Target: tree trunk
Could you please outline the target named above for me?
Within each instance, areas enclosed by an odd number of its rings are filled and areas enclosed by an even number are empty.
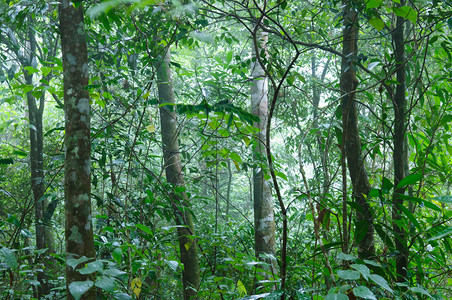
[[[393,138],[394,142],[393,160],[394,164],[394,188],[396,188],[399,183],[405,176],[405,166],[407,159],[405,156],[406,152],[405,146],[406,118],[406,104],[405,93],[406,85],[404,35],[404,27],[405,21],[403,17],[396,17],[396,26],[392,34],[393,42],[395,46],[395,60],[397,84],[393,98],[394,112],[394,134]],[[399,195],[405,194],[405,188],[394,189],[393,199],[393,209],[392,214],[395,245],[397,253],[396,258],[397,282],[404,282],[407,280],[408,260],[408,249],[406,243],[406,233],[405,229],[397,224],[397,221],[402,219],[401,208],[404,205],[403,200]],[[405,1],[401,1],[400,6],[403,6]]]
[[[80,2],[76,9],[73,3],[68,0],[62,0],[59,13],[63,64],[64,74],[63,78],[64,90],[64,103],[66,124],[65,129],[66,152],[65,165],[65,214],[66,218],[65,233],[67,259],[84,257],[95,258],[92,222],[91,203],[90,195],[91,189],[90,170],[91,166],[90,159],[90,116],[89,93],[84,87],[88,84],[89,76],[86,37],[84,27],[83,7]],[[77,281],[89,281],[92,275],[85,275],[66,265],[66,283],[68,288],[73,283]],[[95,294],[93,289],[83,294],[82,299],[95,299]],[[72,299],[71,295],[68,289],[68,299]]]
[[[361,149],[361,144],[358,127],[358,112],[356,102],[356,88],[358,84],[358,80],[356,76],[355,65],[358,51],[357,47],[358,35],[358,16],[356,11],[350,7],[349,3],[345,0],[344,7],[343,51],[342,66],[340,81],[341,93],[342,98],[341,102],[342,110],[342,125],[345,139],[342,146],[345,147],[345,153],[353,186],[353,197],[358,206],[356,213],[356,225],[355,236],[357,244],[359,257],[364,260],[375,257],[373,215],[367,197],[370,191],[370,185],[365,167],[365,162],[362,156]]]
[[[27,96],[28,114],[30,126],[30,156],[31,178],[31,185],[34,201],[35,216],[36,250],[48,249],[48,252],[53,252],[52,239],[49,224],[45,224],[44,219],[44,213],[48,203],[47,199],[40,200],[45,191],[43,155],[43,135],[42,118],[44,107],[44,94],[39,100],[39,107],[36,102],[36,98],[28,91]],[[39,298],[49,294],[51,286],[50,286],[45,272],[37,272],[37,279],[40,284],[38,287],[38,296]],[[31,66],[36,50],[36,42],[34,36],[33,30],[29,29],[30,54],[27,60],[21,60],[23,67]],[[27,85],[33,85],[33,74],[27,74],[25,78]],[[37,262],[41,264],[42,260],[38,255]],[[46,267],[51,267],[48,263]]]
[[[275,270],[274,261],[262,257],[262,256],[275,255],[275,226],[273,206],[273,201],[270,182],[264,178],[264,172],[268,169],[266,161],[266,143],[268,110],[268,79],[263,68],[257,59],[252,67],[252,74],[253,82],[251,88],[251,109],[252,113],[260,118],[259,122],[254,125],[260,130],[255,136],[254,159],[256,163],[253,173],[254,220],[255,234],[255,254],[258,259],[269,263],[270,267],[269,273],[276,274]],[[266,51],[268,38],[268,34],[260,32],[257,38],[259,51]],[[256,54],[255,48],[253,45],[253,56],[260,55],[261,53]]]
[[[200,274],[197,239],[194,236],[194,227],[187,195],[183,189],[185,186],[179,152],[177,120],[175,111],[173,105],[160,106],[161,129],[162,133],[163,152],[167,182],[173,186],[170,196],[176,223],[178,226],[178,236],[181,259],[183,266],[182,278],[183,282],[183,294],[185,300],[196,298],[197,293],[200,285]],[[166,54],[156,61],[158,91],[160,104],[175,104],[175,98],[170,66],[170,57],[169,50],[166,50]]]

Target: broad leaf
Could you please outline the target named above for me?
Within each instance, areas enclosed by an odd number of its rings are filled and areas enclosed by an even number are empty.
[[[416,23],[417,17],[417,11],[412,8],[413,7],[407,6],[402,6],[400,7],[394,7],[393,10],[396,15],[404,18],[409,20],[414,23]]]
[[[431,297],[431,296],[428,291],[422,288],[418,287],[412,287],[408,288],[413,292],[415,293],[419,293],[426,296]]]
[[[75,299],[75,300],[79,300],[93,285],[94,284],[93,281],[89,280],[85,281],[79,281],[71,282],[69,285],[69,290],[72,295]]]
[[[96,281],[95,286],[104,290],[107,292],[111,293],[114,292],[115,288],[115,282],[113,278],[109,277],[102,277],[100,280]]]
[[[377,299],[371,290],[366,287],[362,286],[358,286],[353,289],[355,296],[367,299],[377,300]]]
[[[133,298],[129,295],[125,293],[118,293],[114,295],[114,299],[123,300],[132,300]]]
[[[347,280],[358,280],[360,277],[360,273],[356,271],[350,270],[339,270],[337,274],[340,278]]]
[[[89,262],[84,268],[82,268],[77,271],[81,274],[91,274],[97,272],[99,272],[103,270],[103,263],[99,261]]]
[[[114,277],[119,276],[127,273],[123,271],[115,268],[111,268],[109,269],[108,269],[104,271],[104,275],[106,275]]]
[[[0,262],[4,262],[9,268],[14,269],[18,266],[18,262],[17,261],[14,253],[13,250],[4,247],[0,249]]]
[[[140,224],[136,224],[136,227],[146,233],[146,234],[153,235],[153,231],[148,227],[144,225]]]
[[[350,267],[358,271],[362,274],[365,279],[367,279],[370,274],[370,270],[369,269],[366,265],[360,264],[352,264]]]
[[[385,25],[384,21],[383,21],[379,18],[371,18],[373,19],[369,19],[369,24],[378,31],[382,31],[380,30],[384,29]]]
[[[83,263],[89,260],[87,257],[83,256],[77,259],[67,259],[66,264],[74,269],[81,263]]]
[[[346,254],[342,252],[337,255],[337,259],[351,261],[357,259],[357,256],[355,255],[350,254]]]
[[[335,293],[337,294],[329,294],[323,299],[328,300],[347,300],[349,299],[345,294],[339,293]]]
[[[121,248],[118,247],[113,250],[112,255],[113,259],[119,264],[121,263],[122,257],[122,252]]]
[[[388,282],[381,276],[376,274],[372,274],[368,277],[371,279],[377,284],[384,289],[385,289],[390,292],[393,293],[393,290],[389,287]]]
[[[369,9],[376,8],[382,5],[383,1],[384,0],[370,0],[366,2],[366,8]]]

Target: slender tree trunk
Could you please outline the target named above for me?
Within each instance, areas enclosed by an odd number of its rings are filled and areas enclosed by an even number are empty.
[[[274,261],[261,257],[265,255],[275,256],[275,226],[273,206],[273,199],[271,189],[270,182],[264,178],[264,171],[268,169],[266,161],[266,143],[268,110],[268,80],[263,68],[257,59],[252,67],[252,73],[253,83],[251,89],[251,109],[252,113],[261,119],[255,126],[260,130],[255,136],[254,159],[257,165],[254,170],[253,175],[253,184],[255,241],[255,254],[258,259],[269,263],[270,267],[270,273],[275,274],[275,270]],[[260,32],[257,39],[259,44],[258,47],[262,51],[266,51],[268,36],[266,33]],[[255,56],[262,53],[256,54],[253,50]]]
[[[228,179],[227,185],[226,202],[226,214],[225,218],[226,222],[229,220],[229,216],[231,196],[232,178],[233,174],[232,173],[231,164],[230,160],[227,161]]]
[[[396,17],[396,26],[392,34],[393,42],[395,46],[395,60],[397,84],[393,98],[394,112],[394,134],[393,138],[394,142],[393,160],[394,164],[394,188],[396,188],[398,184],[405,176],[405,165],[407,160],[405,156],[406,152],[405,146],[406,120],[406,101],[405,97],[406,81],[404,37],[404,27],[405,21],[403,17]],[[402,219],[401,208],[404,204],[403,199],[399,196],[405,194],[405,188],[394,189],[392,218],[393,218],[393,228],[395,236],[395,245],[397,253],[396,258],[396,263],[397,281],[404,282],[407,280],[408,261],[408,251],[406,243],[406,233],[405,229],[397,224],[397,221]],[[405,1],[401,1],[400,6],[403,6]]]
[[[350,7],[349,2],[345,1],[344,6],[343,53],[342,66],[340,83],[342,98],[341,102],[342,110],[342,123],[345,140],[342,141],[346,156],[349,170],[353,186],[353,197],[358,205],[356,212],[356,225],[355,236],[358,248],[359,258],[366,259],[375,257],[373,215],[367,197],[370,191],[370,185],[365,167],[365,162],[362,156],[361,149],[361,144],[358,127],[358,112],[356,102],[356,88],[358,84],[358,80],[356,76],[355,66],[358,50],[357,46],[358,36],[358,16],[356,11]]]
[[[163,152],[167,182],[173,186],[170,196],[175,217],[175,221],[178,226],[178,236],[181,259],[183,266],[182,278],[183,282],[183,294],[185,300],[196,298],[197,293],[200,285],[200,273],[197,241],[195,237],[194,227],[187,195],[184,191],[180,191],[180,188],[185,187],[179,151],[177,124],[177,118],[173,105],[160,106],[161,129],[162,133]],[[158,90],[160,104],[174,104],[175,98],[170,66],[170,55],[168,49],[165,55],[156,62]]]
[[[35,216],[36,250],[48,249],[48,252],[53,252],[52,239],[49,224],[45,224],[44,217],[44,213],[48,205],[47,199],[41,199],[45,191],[43,152],[43,132],[42,119],[44,107],[44,94],[39,100],[39,107],[36,102],[36,98],[28,91],[27,96],[28,113],[30,126],[30,154],[31,176],[31,184],[34,201]],[[38,287],[38,296],[39,298],[49,294],[51,287],[45,272],[37,272],[37,279],[40,284]],[[36,50],[36,43],[33,30],[30,27],[29,32],[30,53],[28,61],[22,61],[23,67],[31,66]],[[26,83],[33,86],[33,73],[25,76]],[[43,262],[41,257],[37,257],[37,262]],[[51,267],[47,263],[45,267]]]
[[[90,116],[89,93],[84,87],[88,84],[89,76],[86,38],[84,26],[83,6],[80,2],[77,8],[68,0],[62,0],[59,13],[63,64],[64,74],[63,78],[64,90],[64,103],[66,124],[65,129],[66,152],[65,165],[65,214],[66,218],[65,233],[67,259],[85,257],[94,259],[95,253],[93,235],[91,206],[90,147]],[[66,270],[66,282],[68,289],[71,284],[77,281],[85,281],[92,285],[91,275],[80,274],[78,271],[67,265]],[[95,299],[95,290],[91,289],[83,295],[81,299]],[[70,292],[68,292],[68,298],[72,299]]]

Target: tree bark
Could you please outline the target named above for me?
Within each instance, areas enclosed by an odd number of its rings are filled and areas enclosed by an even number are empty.
[[[344,1],[344,14],[343,47],[342,54],[343,54],[341,75],[340,79],[342,115],[342,124],[345,140],[341,142],[345,148],[345,155],[347,159],[348,167],[353,186],[353,197],[358,206],[356,213],[356,225],[355,236],[358,249],[358,254],[361,259],[369,259],[375,257],[373,215],[367,197],[370,191],[370,185],[365,167],[365,162],[362,156],[361,149],[361,143],[358,126],[358,112],[356,102],[356,88],[358,84],[358,80],[356,76],[355,63],[357,58],[358,48],[358,17],[357,12],[353,9],[348,1]]]
[[[194,236],[195,232],[188,197],[184,189],[185,185],[179,151],[177,120],[176,114],[173,105],[160,106],[160,113],[164,162],[167,182],[173,186],[170,195],[171,203],[175,217],[175,222],[179,226],[177,230],[178,236],[181,259],[183,266],[182,278],[183,282],[183,295],[185,300],[196,298],[197,293],[200,285],[200,274],[197,239]],[[166,53],[156,61],[158,91],[160,104],[175,104],[175,97],[170,66],[170,57],[169,50],[166,48]]]
[[[394,134],[393,138],[394,142],[393,160],[394,164],[394,182],[393,207],[392,214],[395,245],[397,253],[396,256],[396,264],[397,282],[403,282],[407,281],[408,265],[408,252],[405,229],[396,223],[402,219],[401,206],[404,206],[404,200],[399,196],[405,194],[405,188],[396,189],[397,185],[405,176],[405,170],[407,158],[405,157],[406,151],[405,147],[406,119],[406,100],[405,96],[406,84],[405,56],[404,41],[404,27],[405,21],[403,17],[396,17],[396,26],[392,33],[392,37],[395,48],[395,59],[397,84],[393,98],[394,112]],[[399,6],[403,6],[405,1],[401,1]]]
[[[59,13],[63,64],[64,73],[63,80],[64,88],[65,130],[66,151],[65,166],[65,212],[66,220],[65,229],[66,251],[66,259],[86,257],[91,259],[95,257],[92,222],[91,202],[90,153],[90,116],[89,93],[84,87],[88,84],[89,76],[86,38],[84,26],[83,8],[81,2],[76,9],[73,3],[68,0],[62,0]],[[68,289],[68,298],[72,299],[69,289],[70,284],[77,281],[89,281],[92,276],[81,274],[75,269],[66,265],[66,282]],[[95,299],[95,290],[91,289],[83,295],[81,299]]]
[[[31,178],[31,186],[33,194],[35,215],[36,247],[37,250],[48,249],[48,252],[53,252],[52,237],[49,225],[44,220],[44,213],[48,205],[47,199],[41,199],[45,191],[44,171],[43,150],[43,130],[42,119],[44,107],[44,94],[39,98],[39,106],[36,102],[36,99],[30,91],[27,95],[28,114],[30,126],[30,156]],[[51,286],[45,272],[37,272],[37,279],[40,284],[38,287],[38,296],[39,298],[49,294]],[[36,46],[36,42],[34,36],[34,32],[30,27],[28,37],[29,35],[30,54],[27,59],[22,59],[21,63],[23,67],[31,66],[32,62],[35,58]],[[33,74],[27,74],[24,79],[28,85],[33,85]],[[38,263],[42,263],[41,255],[36,258]],[[50,267],[50,264],[46,264],[46,267]]]
[[[251,109],[252,113],[261,119],[254,125],[260,130],[255,135],[254,159],[256,166],[253,171],[254,222],[255,236],[255,255],[259,260],[267,262],[270,266],[269,273],[276,274],[275,270],[274,261],[262,257],[262,256],[275,255],[275,224],[273,206],[273,200],[270,183],[264,176],[265,170],[268,169],[266,161],[266,143],[268,110],[268,79],[263,68],[257,59],[252,67],[252,75],[253,80],[251,88]],[[257,38],[259,45],[256,47],[261,51],[266,52],[268,37],[268,33],[260,32]],[[256,53],[253,49],[253,56],[260,55],[262,53]]]

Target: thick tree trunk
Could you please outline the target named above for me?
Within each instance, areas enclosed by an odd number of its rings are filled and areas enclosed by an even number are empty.
[[[361,144],[358,127],[358,112],[356,102],[356,88],[358,84],[358,80],[356,76],[355,66],[358,50],[357,46],[358,36],[358,16],[356,11],[350,7],[349,3],[345,1],[344,6],[343,55],[340,83],[342,98],[341,102],[342,110],[342,123],[345,140],[342,147],[345,147],[345,153],[353,186],[353,197],[358,205],[356,212],[356,225],[355,236],[357,244],[359,257],[363,259],[373,258],[375,256],[373,216],[367,197],[370,191],[370,185],[365,167],[365,162],[362,156],[361,149]]]
[[[268,255],[275,256],[275,226],[273,206],[273,199],[271,189],[270,182],[264,178],[264,172],[268,169],[266,161],[266,143],[268,110],[268,80],[263,68],[257,59],[252,67],[252,75],[253,81],[251,89],[251,109],[252,113],[261,119],[255,126],[260,130],[255,136],[254,158],[256,165],[253,174],[254,222],[255,232],[255,254],[258,259],[269,263],[270,267],[269,273],[276,274],[275,269],[274,262],[268,259],[264,259],[263,256]],[[262,32],[258,34],[257,40],[260,51],[266,51],[268,35]],[[261,55],[254,52],[253,50],[253,55]]]
[[[66,123],[65,132],[66,149],[65,168],[65,214],[66,218],[65,233],[67,259],[80,257],[84,256],[91,259],[95,257],[92,222],[91,204],[90,149],[90,115],[89,94],[85,87],[88,83],[89,77],[86,38],[84,27],[84,20],[82,3],[76,9],[70,0],[63,0],[60,7],[60,27],[64,75],[63,79],[64,87],[64,103]],[[76,281],[89,281],[92,275],[84,275],[66,265],[66,282],[68,289],[70,284]],[[95,299],[95,294],[93,288],[83,295],[82,299]],[[69,292],[67,297],[72,298]]]
[[[185,186],[179,152],[177,120],[174,106],[170,105],[160,107],[161,130],[162,134],[163,152],[167,182],[173,186],[170,195],[176,224],[181,226],[177,228],[181,261],[183,268],[182,276],[183,282],[183,294],[185,300],[197,298],[196,297],[200,284],[200,275],[197,240],[194,236],[194,226],[186,192],[179,189]],[[165,55],[156,62],[158,90],[160,104],[175,104],[175,98],[170,66],[170,55],[168,49]]]
[[[404,37],[404,27],[405,21],[403,17],[396,17],[396,26],[392,34],[393,42],[395,46],[395,58],[397,85],[393,99],[394,111],[394,134],[393,138],[394,142],[393,160],[394,164],[394,188],[396,188],[400,181],[405,177],[406,157],[405,141],[406,125],[406,101],[405,97],[406,81]],[[405,188],[394,189],[393,200],[393,209],[392,214],[395,245],[397,253],[396,258],[396,263],[397,281],[403,282],[407,281],[408,260],[408,251],[406,243],[406,233],[405,229],[397,224],[397,221],[402,219],[401,211],[400,207],[404,205],[403,200],[399,195],[405,194]],[[400,6],[404,6],[404,1],[401,1]]]

